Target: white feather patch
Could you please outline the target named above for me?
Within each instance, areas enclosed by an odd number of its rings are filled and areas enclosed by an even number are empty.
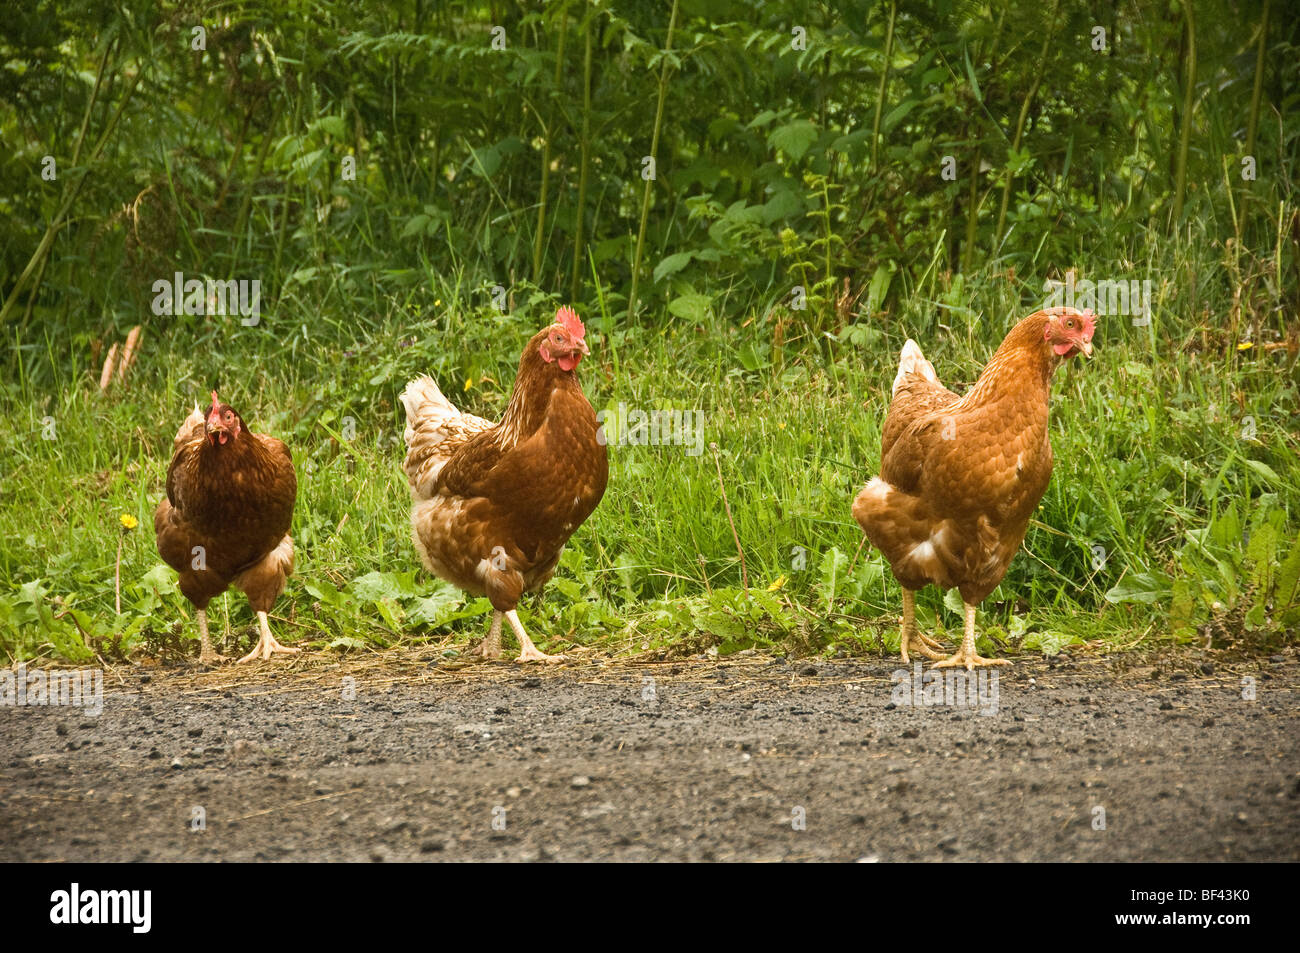
[[[886,502],[890,493],[893,491],[893,487],[878,476],[872,478],[864,488],[862,493],[877,500],[882,503]]]
[[[940,383],[932,364],[925,358],[921,350],[914,340],[908,339],[900,352],[900,360],[898,372],[893,385],[892,394],[896,394],[908,374],[913,373],[918,374],[928,381],[936,385]]]

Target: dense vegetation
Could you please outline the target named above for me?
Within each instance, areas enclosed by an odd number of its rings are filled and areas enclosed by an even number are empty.
[[[424,3],[55,3],[15,0],[0,25],[0,327],[4,340],[0,443],[0,653],[76,660],[178,650],[192,614],[153,549],[151,526],[177,424],[210,387],[294,449],[301,483],[295,527],[300,567],[275,613],[288,636],[343,650],[414,640],[463,645],[489,609],[423,574],[409,539],[397,392],[413,373],[431,371],[467,410],[493,417],[504,406],[521,346],[560,303],[575,302],[595,341],[580,377],[617,443],[631,421],[619,409],[700,411],[699,445],[611,447],[611,488],[525,621],[544,648],[594,642],[607,649],[862,651],[897,645],[898,588],[849,516],[849,500],[878,462],[880,423],[902,340],[914,336],[951,387],[971,383],[1012,322],[1045,302],[1051,280],[1150,282],[1150,309],[1102,316],[1092,362],[1072,361],[1054,383],[1055,476],[1022,552],[981,615],[996,650],[1192,639],[1263,646],[1294,639],[1300,618],[1300,379],[1300,217],[1296,196],[1298,22],[1267,0],[807,4],[791,2]],[[259,317],[156,313],[157,288],[184,278],[260,281]],[[102,365],[137,324],[143,329],[133,367],[101,391]],[[249,610],[237,594],[213,604],[216,629],[245,627]],[[932,591],[921,598],[922,622],[961,623]]]

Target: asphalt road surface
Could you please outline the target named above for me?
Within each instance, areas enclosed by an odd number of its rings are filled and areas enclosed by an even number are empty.
[[[790,660],[760,656],[654,663],[590,659],[555,668],[453,663],[409,651],[349,661],[319,654],[222,669],[120,667],[107,669],[100,715],[73,707],[0,706],[0,861],[480,860],[777,861],[1300,860],[1300,668],[1296,653],[1233,661],[1181,649],[1177,652],[1051,661],[1025,659],[959,695],[894,678],[896,660]]]

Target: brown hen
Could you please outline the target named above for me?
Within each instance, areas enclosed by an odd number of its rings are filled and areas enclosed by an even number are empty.
[[[962,398],[945,389],[913,340],[904,345],[883,432],[880,472],[855,498],[852,511],[871,543],[882,552],[903,589],[902,661],[909,662],[909,647],[938,662],[937,667],[1004,665],[1007,661],[984,659],[975,652],[975,608],[999,584],[1025,536],[1031,515],[1048,486],[1053,462],[1048,430],[1049,386],[1057,366],[1079,352],[1091,357],[1094,322],[1092,312],[1054,307],[1027,317],[1010,331],[974,385]],[[959,589],[965,609],[962,649],[944,660],[938,643],[916,630],[914,592],[927,584]]]
[[[239,414],[212,392],[212,404],[206,416],[197,407],[177,432],[166,484],[167,497],[156,508],[154,519],[158,552],[165,562],[179,573],[179,588],[196,609],[201,642],[201,663],[224,660],[211,648],[206,615],[208,602],[232,585],[244,592],[259,622],[259,644],[239,662],[300,650],[279,645],[270,632],[267,615],[293,569],[294,553],[290,530],[298,484],[289,451],[279,439],[249,432]]]
[[[575,376],[576,367],[589,352],[582,323],[572,308],[560,308],[554,323],[535,334],[525,348],[509,403],[499,424],[457,410],[428,375],[409,382],[401,397],[407,417],[405,467],[412,494],[412,538],[427,570],[473,595],[487,596],[495,608],[489,633],[479,650],[487,658],[499,658],[502,618],[508,620],[522,648],[517,661],[553,661],[563,658],[538,651],[522,626],[515,609],[523,592],[539,590],[553,575],[565,543],[601,501],[608,477],[607,455],[594,412]]]

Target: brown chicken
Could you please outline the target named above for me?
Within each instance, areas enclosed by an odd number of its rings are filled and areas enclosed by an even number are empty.
[[[555,322],[534,335],[523,352],[510,401],[499,424],[458,411],[427,375],[410,382],[401,396],[407,418],[405,467],[412,494],[412,538],[427,570],[473,595],[489,597],[494,609],[490,630],[478,651],[486,658],[499,658],[502,617],[508,620],[522,648],[517,661],[561,661],[537,649],[521,625],[516,608],[523,592],[539,590],[553,575],[565,543],[600,503],[608,480],[607,452],[593,411],[576,378],[575,369],[589,351],[582,322],[571,308],[560,308]]]
[[[935,667],[1003,665],[1008,661],[984,659],[975,652],[976,606],[1000,583],[1024,538],[1031,515],[1047,488],[1053,464],[1048,428],[1049,386],[1057,366],[1077,353],[1092,356],[1093,313],[1062,307],[1037,312],[1021,321],[1008,334],[972,388],[961,398],[944,388],[917,345],[909,339],[904,346],[883,431],[880,472],[856,497],[851,510],[872,544],[881,550],[903,589],[902,660],[907,664],[911,647],[930,659],[943,659]],[[966,610],[961,650],[944,660],[938,643],[916,630],[914,592],[929,583],[959,590]]]
[[[167,497],[156,508],[154,519],[158,554],[179,573],[179,588],[196,609],[201,642],[201,663],[225,660],[211,648],[206,615],[207,603],[232,585],[244,592],[259,622],[260,640],[252,652],[238,660],[269,659],[273,653],[295,653],[301,650],[282,646],[272,637],[266,617],[293,569],[294,553],[290,530],[298,483],[286,444],[272,437],[249,432],[239,414],[212,392],[212,405],[205,417],[197,406],[178,431],[166,484]]]

